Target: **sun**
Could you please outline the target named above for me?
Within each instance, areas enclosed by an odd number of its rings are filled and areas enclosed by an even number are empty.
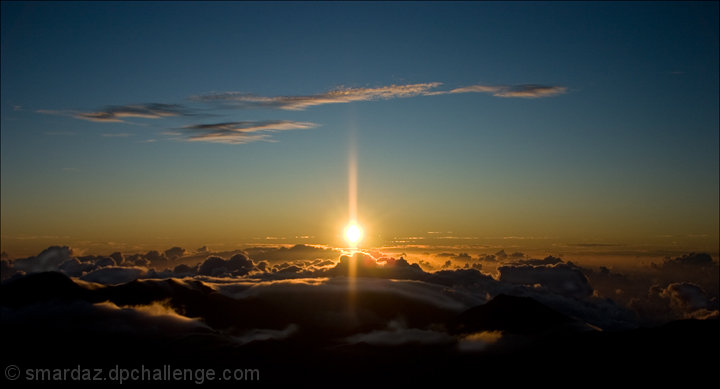
[[[363,236],[363,229],[359,225],[354,222],[350,222],[346,227],[344,232],[346,241],[353,247],[357,247],[358,243],[362,240]]]

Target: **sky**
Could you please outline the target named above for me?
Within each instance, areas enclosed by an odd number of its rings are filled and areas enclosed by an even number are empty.
[[[504,244],[550,248],[566,245],[625,246],[718,253],[719,22],[717,2],[569,3],[245,3],[2,3],[0,123],[1,250],[18,256],[36,253],[50,244],[66,244],[91,251],[158,249],[174,246],[232,248],[250,244],[343,244],[342,229],[349,220],[348,166],[356,162],[358,222],[365,228],[365,247],[399,247],[422,240],[424,249],[450,242],[484,248]]]

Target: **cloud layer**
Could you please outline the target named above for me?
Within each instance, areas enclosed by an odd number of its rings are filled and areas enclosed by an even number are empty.
[[[195,362],[201,354],[204,363],[225,367],[259,367],[268,378],[290,377],[313,368],[342,378],[353,372],[407,380],[415,369],[430,370],[475,372],[475,368],[522,370],[533,368],[544,374],[557,364],[567,369],[616,361],[619,367],[650,357],[666,358],[667,353],[681,355],[696,368],[703,361],[692,356],[693,345],[711,342],[710,334],[717,334],[718,312],[716,290],[690,282],[662,282],[679,267],[710,272],[717,278],[717,262],[699,253],[665,261],[669,271],[647,267],[647,279],[616,274],[605,268],[595,272],[555,257],[535,259],[520,255],[504,259],[496,276],[457,267],[428,272],[405,259],[359,252],[338,257],[336,250],[300,245],[289,248],[253,248],[243,252],[212,252],[206,249],[193,251],[177,248],[140,254],[113,253],[106,256],[76,256],[69,247],[51,247],[36,256],[12,260],[3,257],[0,302],[5,349],[18,364],[91,361],[126,364]],[[621,288],[636,299],[630,304],[613,301],[605,292]],[[658,314],[671,323],[646,330],[639,326]],[[466,255],[447,253],[441,257],[460,261],[494,263]],[[655,283],[648,292],[645,282]]]
[[[551,256],[541,259],[526,258],[522,253],[509,257],[501,250],[496,255],[473,257],[466,253],[438,253],[441,262],[450,257],[455,260],[433,272],[405,259],[360,253],[339,256],[337,251],[321,247],[298,245],[289,248],[250,248],[245,252],[210,253],[207,249],[192,251],[174,247],[163,252],[154,251],[129,255],[114,253],[108,256],[75,256],[69,247],[51,247],[34,257],[3,261],[3,279],[16,278],[26,274],[48,271],[59,271],[81,280],[108,285],[116,285],[143,279],[191,278],[217,285],[218,290],[234,298],[264,295],[267,291],[296,289],[300,293],[306,293],[308,285],[314,291],[345,289],[347,284],[334,282],[353,273],[358,277],[357,290],[391,291],[449,310],[467,309],[500,294],[531,297],[561,312],[602,328],[628,328],[640,323],[655,324],[688,317],[712,317],[718,309],[718,263],[706,254],[691,254],[650,267],[640,274],[619,274],[604,268],[597,272]],[[481,272],[483,263],[495,269],[495,276]],[[404,280],[388,284],[383,280]]]

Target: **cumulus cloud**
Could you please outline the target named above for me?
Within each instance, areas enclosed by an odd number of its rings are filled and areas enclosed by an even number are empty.
[[[58,266],[58,270],[72,277],[78,277],[82,275],[95,269],[95,264],[88,262],[82,262],[76,258],[72,258],[65,261]]]
[[[171,260],[173,260],[181,257],[185,255],[187,252],[184,248],[176,246],[171,248],[164,251],[165,257]]]
[[[199,265],[198,274],[210,276],[220,276],[224,275],[241,276],[249,273],[254,267],[254,263],[244,254],[236,254],[228,260],[218,256],[211,256]]]
[[[717,297],[710,297],[708,292],[696,284],[691,282],[671,283],[664,287],[655,284],[649,288],[645,296],[639,295],[630,298],[628,306],[636,312],[640,318],[640,322],[645,325],[656,325],[674,320],[685,319],[705,319],[718,318],[720,308]]]
[[[457,261],[464,262],[468,262],[472,261],[472,257],[467,253],[462,253],[458,254],[452,253],[444,253],[446,252],[442,253],[436,254],[437,257],[446,258],[450,258]]]
[[[567,264],[556,264],[548,266],[534,266],[530,265],[512,266],[502,266],[498,268],[500,281],[515,284],[532,285],[536,284],[553,292],[564,295],[580,297],[586,297],[591,295],[593,290],[586,277],[577,267]]]
[[[176,266],[173,270],[173,274],[180,277],[191,276],[198,274],[198,265],[191,267],[185,264],[181,264]]]
[[[687,316],[692,317],[694,312],[699,311],[705,311],[713,308],[718,309],[712,305],[717,305],[717,301],[711,301],[708,297],[703,289],[697,285],[689,282],[675,283],[669,284],[666,288],[661,290],[659,295],[670,300],[670,306],[675,309],[686,314]]]
[[[523,265],[531,265],[535,266],[544,265],[552,265],[556,264],[563,263],[562,259],[550,255],[542,259],[525,259],[514,262]]]
[[[679,270],[685,268],[711,268],[717,265],[717,262],[713,261],[712,257],[708,254],[704,253],[691,253],[672,259],[667,257],[661,265],[652,264],[652,267],[656,269],[666,269]]]
[[[340,252],[335,249],[326,247],[301,244],[288,247],[283,246],[277,247],[249,247],[244,250],[250,257],[256,260],[266,260],[271,262],[282,261],[312,260],[319,259],[337,259]]]
[[[491,262],[495,262],[497,261],[502,262],[507,260],[512,261],[517,261],[525,258],[525,254],[521,252],[514,252],[508,255],[503,248],[494,254],[490,255],[481,255],[479,259]]]
[[[655,272],[651,274],[655,284],[665,285],[690,281],[702,288],[707,293],[712,297],[719,298],[720,288],[720,264],[712,258],[709,254],[703,253],[691,253],[675,258],[667,258],[659,265],[653,264],[652,268]]]
[[[270,140],[272,132],[314,128],[318,125],[308,122],[301,122],[285,120],[272,120],[270,121],[255,121],[227,122],[186,126],[179,129],[185,137],[181,139],[192,142],[196,141],[217,143],[242,144],[263,140]]]
[[[147,272],[148,269],[136,267],[119,267],[111,266],[97,269],[86,274],[80,278],[81,280],[103,284],[121,284],[136,280],[142,276]]]
[[[384,258],[379,260],[367,253],[357,252],[352,255],[344,255],[340,257],[340,262],[334,267],[326,272],[330,276],[347,276],[351,270],[356,272],[357,276],[366,277],[393,278],[400,279],[423,280],[427,275],[418,264],[412,264],[403,258]]]
[[[13,261],[13,267],[17,270],[23,271],[27,273],[47,271],[57,270],[58,266],[67,260],[71,258],[73,252],[71,248],[67,246],[52,246],[44,250],[36,256],[19,259]]]

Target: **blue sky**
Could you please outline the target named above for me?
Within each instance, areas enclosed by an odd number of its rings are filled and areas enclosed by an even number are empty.
[[[231,245],[257,236],[315,236],[315,243],[331,243],[346,216],[348,149],[353,138],[358,156],[360,214],[379,245],[391,237],[443,230],[474,236],[551,236],[563,241],[648,241],[705,235],[701,247],[718,247],[718,3],[345,3],[2,3],[2,169],[2,246],[9,250],[60,240],[75,242],[112,241],[151,246],[160,238],[187,245],[217,242]],[[308,123],[307,128],[253,132],[267,138],[242,144],[188,142],[189,125],[248,122]],[[318,104],[294,111],[257,103],[257,97],[318,96],[343,88],[361,91],[442,82],[409,97],[371,95],[349,103]],[[83,120],[79,115],[150,103],[180,105],[192,114],[157,118],[119,117],[120,123]],[[251,107],[233,102],[201,99],[233,91],[256,99]],[[552,93],[530,97],[503,94],[526,85],[554,88]],[[471,86],[493,87],[495,92],[443,93]]]

